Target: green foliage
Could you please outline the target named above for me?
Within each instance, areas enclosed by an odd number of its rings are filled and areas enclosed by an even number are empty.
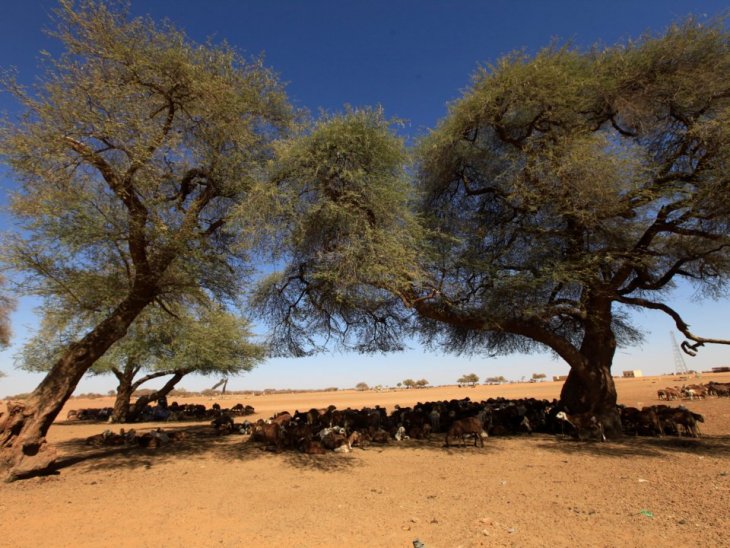
[[[418,277],[416,250],[418,230],[415,220],[407,211],[411,193],[405,174],[406,153],[402,142],[394,133],[380,110],[348,110],[345,114],[324,117],[306,134],[279,144],[275,179],[280,190],[278,197],[285,227],[281,235],[281,251],[287,259],[287,268],[265,280],[257,294],[256,303],[274,325],[275,350],[283,354],[302,355],[320,346],[317,335],[337,336],[340,343],[356,340],[355,348],[360,351],[393,350],[401,348],[398,331],[403,319],[398,307],[399,292],[406,289],[410,281]]]
[[[730,160],[730,39],[722,23],[703,27],[690,20],[659,37],[646,36],[627,45],[584,51],[567,47],[548,47],[533,57],[515,53],[478,72],[462,98],[451,105],[447,118],[420,142],[415,152],[414,193],[403,180],[401,148],[377,111],[355,111],[321,121],[310,133],[280,145],[278,181],[298,198],[282,208],[294,219],[291,230],[282,237],[286,268],[263,284],[256,303],[276,328],[274,338],[279,352],[300,355],[334,337],[364,351],[399,349],[404,336],[419,333],[425,342],[451,352],[492,354],[550,349],[582,372],[587,367],[609,368],[617,345],[637,344],[642,335],[628,321],[627,306],[665,311],[688,338],[697,342],[727,342],[695,336],[677,313],[661,300],[681,277],[710,295],[723,295],[730,270],[730,202],[715,197],[727,195]]]
[[[221,309],[201,307],[194,309],[174,309],[175,316],[159,308],[149,307],[135,321],[130,328],[126,337],[118,341],[94,365],[91,370],[94,375],[112,372],[119,376],[126,372],[132,373],[132,381],[140,371],[149,375],[160,374],[170,374],[176,371],[195,372],[201,374],[219,374],[234,375],[251,369],[265,358],[267,347],[250,342],[251,334],[248,321]],[[51,318],[60,319],[50,311],[44,317],[44,328],[26,344],[16,361],[22,369],[39,372],[48,371],[56,360],[66,349],[69,341],[78,337],[78,333],[69,330],[70,326],[50,323]]]
[[[148,19],[130,19],[118,4],[60,1],[55,34],[66,48],[61,57],[46,59],[47,71],[34,89],[25,90],[9,79],[3,83],[26,108],[21,118],[0,123],[0,156],[21,186],[10,206],[23,231],[5,237],[3,257],[26,276],[22,290],[45,298],[45,312],[70,316],[62,320],[66,334],[84,332],[129,306],[121,303],[153,301],[168,308],[212,301],[237,303],[253,268],[249,256],[253,239],[232,221],[234,210],[256,192],[274,152],[272,142],[287,132],[294,116],[276,76],[258,60],[247,61],[226,45],[197,45],[168,23],[158,26]]]
[[[368,384],[364,382],[359,382],[355,387],[356,390],[361,391],[366,391],[370,389],[369,385]]]
[[[5,278],[0,274],[0,348],[7,347],[10,343],[11,333],[12,335],[10,324],[10,314],[14,308],[15,304],[14,300],[5,293]]]
[[[567,48],[547,48],[535,56],[513,55],[476,74],[472,87],[450,109],[448,117],[420,143],[418,151],[418,183],[425,192],[419,209],[433,237],[427,266],[438,294],[417,307],[423,318],[420,329],[428,341],[441,343],[449,351],[497,353],[548,347],[578,367],[589,324],[595,320],[613,333],[619,344],[634,344],[641,335],[627,323],[625,313],[613,303],[667,311],[684,334],[693,339],[682,319],[664,303],[646,300],[648,291],[660,297],[673,287],[673,279],[682,277],[710,294],[721,294],[730,273],[730,203],[715,198],[730,191],[726,175],[730,166],[730,37],[722,25],[702,26],[690,21],[657,38],[647,36],[628,45],[584,52]]]
[[[416,385],[416,381],[415,381],[412,379],[409,378],[402,381],[402,385],[406,387],[407,388],[414,388]]]
[[[546,374],[542,373],[533,373],[531,378],[534,380],[541,380],[546,378]]]

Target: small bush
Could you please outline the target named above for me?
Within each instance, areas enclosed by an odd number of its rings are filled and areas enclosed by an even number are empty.
[[[27,400],[31,395],[31,393],[19,393],[21,394],[11,395],[5,397],[5,400]]]

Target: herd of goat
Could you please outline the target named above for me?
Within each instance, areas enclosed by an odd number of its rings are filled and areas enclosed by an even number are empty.
[[[703,399],[708,396],[730,397],[730,383],[725,383],[709,382],[706,384],[683,385],[682,387],[668,387],[657,391],[659,400],[670,400],[687,399],[691,400],[698,399]]]
[[[164,405],[166,420],[209,420],[217,435],[248,434],[252,442],[262,442],[265,448],[279,451],[289,449],[311,454],[325,453],[329,451],[348,452],[355,446],[364,447],[370,444],[384,444],[409,439],[426,440],[437,434],[443,435],[446,448],[455,442],[465,445],[467,439],[483,446],[485,437],[539,433],[568,435],[581,440],[605,440],[604,428],[599,419],[591,414],[571,415],[554,400],[492,398],[479,402],[464,399],[419,403],[412,407],[396,407],[390,414],[382,407],[340,410],[333,406],[323,409],[279,413],[267,420],[236,422],[234,418],[254,414],[254,408],[240,404],[228,409],[221,409],[217,403],[209,409],[202,405]],[[655,405],[641,408],[618,406],[623,432],[628,435],[647,436],[666,435],[700,437],[699,423],[704,422],[704,418],[682,406]],[[95,445],[111,445],[134,444],[153,448],[183,438],[180,432],[166,432],[159,428],[140,437],[132,430],[115,434],[109,430],[88,439],[87,443]],[[677,389],[681,397],[729,396],[730,383],[709,383]],[[69,413],[69,418],[103,420],[109,416],[110,409],[100,410],[82,410]],[[673,399],[672,388],[659,392],[660,399]]]

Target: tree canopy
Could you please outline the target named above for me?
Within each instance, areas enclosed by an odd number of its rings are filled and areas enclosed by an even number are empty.
[[[408,211],[410,189],[405,169],[407,154],[403,142],[391,130],[394,122],[387,120],[380,109],[351,109],[343,114],[323,117],[305,134],[279,144],[273,176],[277,186],[276,198],[282,212],[279,237],[281,253],[287,261],[284,270],[274,273],[260,284],[254,303],[271,322],[273,347],[282,354],[300,356],[322,348],[325,342],[336,343],[364,352],[398,350],[402,348],[400,332],[406,317],[398,305],[400,292],[408,290],[410,282],[417,277],[417,224]]]
[[[474,373],[469,373],[471,374],[466,374],[461,376],[457,381],[458,384],[468,384],[474,387],[479,381],[479,376]]]
[[[290,240],[293,259],[278,292],[269,292],[279,304],[268,306],[285,341],[303,325],[291,306],[320,321],[306,324],[330,335],[358,339],[365,348],[397,348],[403,337],[417,332],[425,342],[450,352],[494,354],[548,349],[572,366],[561,400],[573,412],[593,412],[603,417],[609,431],[617,429],[616,395],[610,369],[617,345],[636,344],[642,335],[629,321],[629,308],[656,310],[669,315],[687,340],[683,347],[692,353],[704,343],[729,343],[690,332],[686,320],[664,300],[679,278],[693,284],[707,296],[725,295],[730,267],[730,201],[717,199],[730,191],[730,36],[722,24],[702,26],[690,20],[657,37],[646,36],[625,45],[583,51],[568,47],[548,47],[532,57],[517,52],[479,71],[462,98],[451,105],[447,117],[417,145],[413,192],[398,183],[395,154],[391,164],[373,162],[369,153],[383,155],[371,142],[346,155],[349,178],[335,178],[353,192],[327,192],[328,174],[337,173],[343,161],[338,155],[307,155],[319,164],[292,172],[296,188],[317,191],[312,211],[345,208],[356,195],[358,205],[347,210],[359,222],[355,240],[324,222]],[[397,234],[397,246],[361,257],[362,270],[348,262],[353,249],[379,250],[377,233]],[[361,191],[373,173],[381,173],[397,198]],[[391,151],[398,148],[382,120],[374,128]],[[352,132],[352,114],[334,123]],[[381,264],[386,266],[376,280],[372,275]],[[309,137],[294,146],[312,147]]]
[[[25,109],[18,120],[3,120],[0,126],[0,155],[21,187],[9,206],[23,229],[5,240],[2,252],[11,266],[24,275],[23,290],[43,297],[47,304],[74,301],[75,309],[98,315],[99,322],[70,344],[25,404],[25,410],[0,432],[0,445],[11,468],[52,459],[39,452],[49,425],[84,373],[116,342],[149,304],[170,309],[175,304],[210,301],[233,305],[240,297],[255,263],[248,259],[256,240],[251,230],[255,223],[233,222],[245,218],[244,209],[258,220],[267,217],[256,197],[273,152],[273,142],[292,128],[294,113],[275,74],[258,60],[249,61],[226,45],[196,44],[168,23],[159,26],[147,18],[131,19],[120,4],[61,0],[55,34],[66,51],[58,58],[47,56],[47,70],[35,87],[27,91],[10,80],[5,83]]]

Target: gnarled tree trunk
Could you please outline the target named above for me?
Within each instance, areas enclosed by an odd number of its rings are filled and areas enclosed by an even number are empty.
[[[133,392],[133,377],[137,370],[129,360],[125,367],[124,371],[113,370],[114,373],[118,380],[118,384],[116,397],[111,417],[111,421],[117,423],[122,423],[127,421],[127,417],[130,409],[130,402]]]
[[[46,442],[47,431],[84,374],[111,345],[125,335],[129,326],[139,313],[154,297],[154,287],[147,287],[124,300],[114,312],[81,340],[72,344],[57,362],[27,400],[21,403],[15,402],[8,405],[8,412],[0,424],[0,470],[6,481],[10,481],[49,470],[55,461],[56,453]]]
[[[617,407],[617,392],[611,373],[611,367],[616,348],[616,341],[611,324],[611,303],[606,299],[593,299],[588,308],[591,312],[586,320],[584,337],[579,351],[582,359],[578,362],[572,363],[570,372],[561,392],[561,404],[572,414],[591,414],[601,421],[607,437],[616,439],[622,435],[620,417]]]

